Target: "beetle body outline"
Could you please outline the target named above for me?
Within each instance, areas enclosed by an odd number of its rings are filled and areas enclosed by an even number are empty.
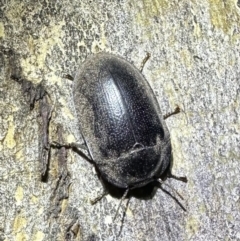
[[[170,167],[171,157],[171,150],[170,135],[161,112],[159,105],[153,91],[147,81],[139,70],[130,63],[122,58],[108,53],[100,53],[88,57],[77,73],[74,82],[73,93],[75,106],[79,121],[82,135],[92,160],[103,178],[103,179],[120,188],[131,189],[141,187],[160,178],[167,172]]]

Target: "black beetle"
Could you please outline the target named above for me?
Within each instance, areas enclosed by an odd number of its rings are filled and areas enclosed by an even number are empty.
[[[144,186],[162,177],[170,169],[171,151],[170,135],[167,128],[159,106],[155,96],[150,86],[140,71],[127,61],[120,57],[106,53],[100,53],[90,57],[83,63],[74,80],[73,94],[76,111],[79,119],[80,127],[84,140],[92,160],[103,179],[113,185],[126,190],[125,197],[128,190]]]

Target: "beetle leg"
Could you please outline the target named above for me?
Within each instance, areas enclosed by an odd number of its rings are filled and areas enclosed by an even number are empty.
[[[118,213],[123,200],[125,199],[129,191],[129,188],[127,188],[122,197],[118,206],[117,210],[113,219],[113,222],[115,220]]]
[[[101,195],[94,199],[90,201],[93,206],[95,204],[99,201],[110,192],[106,191],[108,190],[104,190],[104,191]]]
[[[67,74],[63,76],[65,78],[72,81],[74,80],[74,77],[70,76],[72,75]]]
[[[63,144],[55,141],[53,141],[52,143],[51,141],[50,147],[59,149],[63,147],[68,148],[66,149],[71,149],[77,153],[91,163],[93,163],[93,161],[89,153],[89,151],[87,147],[84,143],[82,144],[72,142],[74,143]],[[84,151],[87,151],[88,153],[87,155]]]
[[[82,144],[77,143],[73,142],[72,143],[64,144],[54,141],[49,145],[54,148],[58,148],[58,149],[62,147],[64,147],[70,149],[74,149],[78,150],[82,149],[87,150],[87,148],[85,144],[84,143]]]
[[[178,105],[173,112],[168,113],[163,116],[164,119],[166,119],[171,116],[176,114],[180,113],[180,108]]]
[[[140,68],[140,72],[142,72],[145,65],[149,58],[150,58],[151,54],[147,52],[147,53],[141,64]]]
[[[168,175],[169,178],[173,178],[180,181],[187,183],[188,181],[187,177],[183,176],[181,176],[179,177],[174,175],[170,173]]]

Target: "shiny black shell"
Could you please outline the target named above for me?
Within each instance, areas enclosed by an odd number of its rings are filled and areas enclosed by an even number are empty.
[[[73,92],[75,106],[79,121],[81,131],[90,155],[98,170],[103,178],[115,186],[122,188],[134,188],[143,186],[161,177],[166,172],[170,165],[171,151],[170,135],[162,115],[157,101],[151,88],[140,71],[127,61],[115,55],[104,53],[101,53],[91,56],[82,64],[75,78]]]

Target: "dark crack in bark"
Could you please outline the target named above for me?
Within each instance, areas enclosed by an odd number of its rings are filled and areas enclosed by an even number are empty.
[[[62,147],[58,149],[58,178],[56,184],[56,185],[51,196],[51,201],[52,199],[53,204],[51,208],[50,213],[53,218],[57,218],[58,216],[61,211],[61,205],[63,200],[68,198],[68,190],[71,183],[70,180],[70,175],[68,171],[67,164],[67,149],[66,147]],[[58,126],[57,130],[58,140],[59,142],[63,142],[63,130],[62,126]]]
[[[23,93],[26,99],[30,106],[30,110],[34,109],[36,102],[39,102],[39,117],[40,115],[39,123],[41,127],[39,134],[39,139],[40,157],[39,157],[41,164],[42,162],[41,173],[42,181],[45,181],[47,178],[47,171],[49,163],[50,152],[49,141],[49,125],[51,117],[52,111],[51,106],[49,102],[49,96],[42,83],[36,85],[22,76],[22,69],[19,62],[20,56],[13,49],[9,48],[5,48],[1,46],[0,49],[8,58],[8,71],[10,75],[10,78],[17,82],[21,87]]]

